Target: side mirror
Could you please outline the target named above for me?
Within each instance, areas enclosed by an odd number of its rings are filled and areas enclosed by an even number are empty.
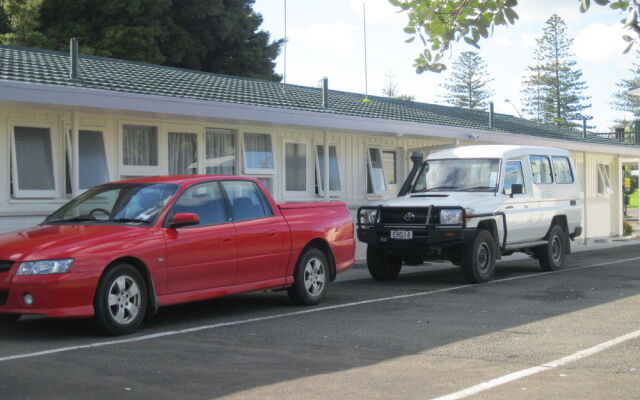
[[[198,225],[200,222],[199,216],[194,213],[176,213],[173,217],[169,225],[170,228],[178,228],[188,226]]]
[[[511,197],[516,194],[523,194],[524,192],[524,185],[522,184],[517,184],[513,183],[511,187]]]

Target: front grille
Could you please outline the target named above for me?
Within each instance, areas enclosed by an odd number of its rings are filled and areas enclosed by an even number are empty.
[[[6,272],[9,271],[14,263],[13,261],[9,260],[0,260],[0,273]]]
[[[429,207],[399,208],[390,207],[381,209],[380,224],[398,224],[427,225],[426,221],[429,211]],[[429,224],[439,224],[439,209],[433,207],[430,218]],[[415,216],[412,221],[408,221],[404,218],[407,213],[411,213]]]
[[[0,305],[5,305],[7,301],[9,293],[8,289],[3,291],[0,291]]]

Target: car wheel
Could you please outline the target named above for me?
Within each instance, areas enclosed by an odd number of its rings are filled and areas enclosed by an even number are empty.
[[[128,264],[119,264],[107,271],[100,280],[94,302],[97,325],[107,334],[115,336],[128,334],[134,332],[140,325],[145,315],[147,303],[146,286],[143,278],[137,269]]]
[[[0,322],[5,322],[5,323],[18,321],[20,319],[21,315],[22,314],[0,314]]]
[[[549,230],[548,243],[545,245],[534,248],[534,253],[543,271],[550,271],[557,270],[563,267],[565,262],[567,241],[568,239],[565,231],[559,225],[555,225]]]
[[[489,281],[493,276],[495,271],[496,253],[496,244],[495,239],[492,233],[481,228],[477,233],[472,246],[464,246],[462,252],[462,271],[465,278],[469,283],[483,283]]]
[[[309,248],[303,252],[298,261],[294,274],[294,284],[287,289],[291,301],[297,305],[315,305],[321,302],[327,292],[327,288],[329,281],[329,264],[327,258],[323,252],[316,248]]]
[[[374,279],[382,281],[395,279],[400,273],[402,266],[402,258],[400,257],[389,255],[387,251],[378,247],[369,245],[367,248],[367,266],[370,273]]]

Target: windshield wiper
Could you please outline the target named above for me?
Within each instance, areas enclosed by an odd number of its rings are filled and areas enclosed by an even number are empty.
[[[423,191],[426,191],[424,192],[439,190],[456,189],[458,189],[458,186],[437,186],[439,187],[429,188]]]
[[[88,217],[80,216],[79,217],[75,217],[66,219],[62,219],[52,220],[45,221],[45,223],[49,223],[68,222],[94,222],[98,221],[97,219]]]
[[[460,191],[482,190],[487,190],[491,189],[491,190],[495,189],[495,186],[475,186],[477,187],[472,187],[463,189]]]
[[[125,223],[146,223],[150,221],[148,221],[143,219],[135,218],[116,218],[112,219],[106,220],[106,222]]]

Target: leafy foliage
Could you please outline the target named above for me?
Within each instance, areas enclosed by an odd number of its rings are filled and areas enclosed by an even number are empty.
[[[624,78],[619,81],[616,86],[621,89],[613,94],[614,99],[612,103],[615,109],[632,114],[634,120],[640,119],[640,96],[634,95],[629,91],[640,87],[640,51],[636,51],[637,59],[630,71],[631,77],[626,79]],[[631,123],[623,120],[621,123],[623,126]]]
[[[566,30],[566,24],[560,16],[554,14],[546,22],[542,37],[537,39],[536,62],[533,66],[528,67],[529,76],[525,77],[523,93],[525,100],[525,111],[541,122],[563,126],[576,126],[574,121],[584,118],[590,119],[581,113],[591,105],[585,103],[590,98],[583,95],[583,91],[587,88],[586,84],[582,79],[582,71],[576,67],[576,63],[570,51],[573,40],[567,37]]]
[[[4,9],[9,21],[29,11],[28,16],[22,18],[22,23],[18,25],[11,24],[11,34],[0,36],[0,42],[58,50],[67,50],[70,37],[77,37],[83,53],[220,73],[274,80],[280,80],[280,76],[274,72],[276,58],[283,40],[270,41],[269,32],[258,30],[263,18],[252,10],[253,0],[129,0],[3,0],[3,3],[17,3],[19,7],[10,9],[5,5]],[[19,32],[16,26],[28,26],[43,41],[39,42]],[[29,3],[33,3],[34,7],[24,7]]]
[[[0,43],[17,44],[36,47],[41,46],[45,41],[45,37],[38,29],[40,25],[38,18],[41,5],[44,0],[4,0],[1,2],[2,8],[2,15],[0,15]]]
[[[475,52],[464,52],[454,61],[452,71],[447,83],[441,85],[448,91],[444,97],[447,103],[454,106],[472,109],[482,109],[486,108],[488,99],[494,94],[489,85],[492,79],[488,77],[487,69],[487,65],[479,54]]]
[[[416,37],[421,40],[425,48],[415,60],[414,65],[418,74],[428,71],[440,72],[448,68],[442,61],[445,52],[451,48],[455,42],[463,41],[478,49],[480,40],[488,38],[496,26],[514,24],[519,18],[516,9],[519,0],[388,0],[391,4],[397,7],[403,12],[407,12],[408,22],[404,31],[411,36],[406,42],[413,42]],[[640,6],[636,0],[593,0],[597,5],[608,6],[611,10],[628,11],[628,17],[621,21],[631,34],[622,37],[629,44],[625,52],[629,51],[633,45],[640,42],[640,27],[637,22],[640,14]],[[585,12],[591,7],[591,0],[580,0],[580,11]]]

